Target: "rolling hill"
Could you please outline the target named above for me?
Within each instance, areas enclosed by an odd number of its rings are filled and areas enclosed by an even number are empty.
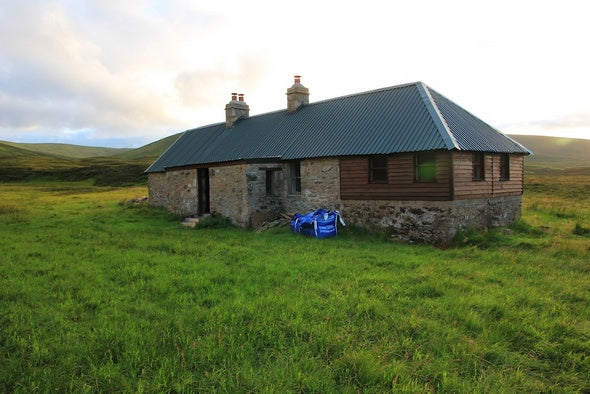
[[[590,174],[590,140],[569,138],[539,136],[529,135],[509,135],[513,138],[534,152],[525,158],[525,168],[528,173],[534,173],[538,174],[547,173],[553,173]]]
[[[100,157],[111,156],[133,150],[128,148],[118,148],[94,147],[68,144],[56,143],[17,143],[5,141],[0,141],[1,144],[12,146],[17,148],[50,156],[65,158],[81,158]]]
[[[130,150],[122,153],[116,154],[115,157],[130,160],[144,158],[149,158],[154,159],[161,155],[169,146],[179,138],[182,133],[179,133],[172,135],[143,146],[139,148]]]
[[[100,148],[63,144],[24,144],[0,141],[0,181],[14,181],[46,177],[67,180],[95,179],[96,183],[109,184],[145,182],[146,177],[143,171],[179,137],[181,133],[177,133],[135,149]],[[590,175],[590,140],[524,135],[512,135],[512,137],[534,152],[534,154],[525,158],[525,171],[529,174],[544,175]]]

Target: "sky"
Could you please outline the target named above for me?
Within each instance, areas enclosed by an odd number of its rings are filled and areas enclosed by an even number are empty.
[[[424,83],[504,133],[546,135],[590,139],[590,0],[533,1],[523,0],[466,1],[448,0],[331,1],[181,0],[95,0],[0,0],[0,140],[19,142],[52,142],[114,147],[137,147],[188,129],[225,121],[224,107],[233,92],[243,93],[253,115],[286,108],[286,89],[293,84],[293,75],[302,75],[301,83],[310,90],[310,102],[416,81]]]

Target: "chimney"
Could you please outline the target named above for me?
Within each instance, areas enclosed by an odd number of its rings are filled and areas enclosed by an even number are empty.
[[[249,107],[244,100],[244,94],[231,93],[231,101],[225,106],[226,122],[226,128],[231,128],[237,120],[247,118],[249,117]]]
[[[287,106],[288,113],[293,113],[297,111],[300,107],[304,105],[309,104],[309,90],[300,83],[301,79],[301,76],[297,75],[294,78],[294,83],[291,87],[287,89],[287,100],[288,108]]]

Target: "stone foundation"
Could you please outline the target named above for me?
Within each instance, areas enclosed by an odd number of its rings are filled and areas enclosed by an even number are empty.
[[[444,245],[449,244],[457,231],[471,228],[476,229],[504,226],[520,217],[521,205],[521,195],[479,199],[470,199],[447,201],[344,201],[341,213],[347,223],[375,230],[384,229],[394,238],[411,243],[428,243],[438,245]]]

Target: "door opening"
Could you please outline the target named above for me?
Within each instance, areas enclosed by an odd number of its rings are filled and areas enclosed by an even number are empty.
[[[198,195],[198,214],[201,215],[210,213],[210,206],[209,202],[210,198],[209,191],[209,172],[208,168],[199,168],[197,171]]]

